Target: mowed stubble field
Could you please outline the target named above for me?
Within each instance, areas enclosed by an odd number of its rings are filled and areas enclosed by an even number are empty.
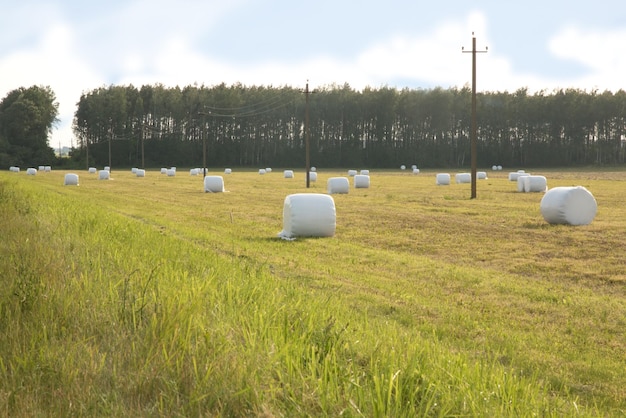
[[[226,193],[203,193],[202,176],[190,176],[188,169],[180,169],[174,178],[150,170],[140,179],[128,170],[113,170],[109,181],[98,180],[96,175],[79,170],[80,186],[63,186],[64,170],[38,174],[25,179],[67,196],[76,196],[155,228],[163,235],[173,235],[230,258],[241,259],[270,270],[275,276],[302,280],[305,286],[335,299],[367,317],[385,317],[405,325],[408,331],[432,336],[454,349],[479,359],[495,357],[501,364],[544,376],[545,380],[582,398],[624,407],[626,380],[626,262],[624,252],[626,237],[626,169],[526,170],[547,177],[548,187],[584,185],[594,196],[599,206],[594,222],[586,226],[548,225],[538,210],[543,193],[518,193],[516,183],[508,181],[508,171],[488,172],[488,179],[477,182],[477,199],[470,199],[470,184],[454,184],[454,171],[450,186],[436,186],[435,171],[424,170],[418,175],[399,170],[370,170],[371,188],[350,190],[348,195],[333,195],[336,207],[337,232],[333,238],[301,238],[291,242],[276,238],[282,227],[283,201],[288,194],[305,192],[326,193],[327,178],[347,175],[345,170],[319,170],[316,182],[306,189],[302,169],[291,179],[285,179],[280,168],[262,176],[256,171],[234,169],[231,175],[222,174],[222,170],[210,169],[208,174],[224,176]],[[158,246],[157,242],[144,242],[145,246]]]

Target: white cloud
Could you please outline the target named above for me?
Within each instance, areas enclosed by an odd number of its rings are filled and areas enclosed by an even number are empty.
[[[42,33],[34,47],[15,52],[4,57],[0,62],[0,73],[4,75],[0,80],[0,94],[4,97],[9,92],[21,87],[28,87],[35,85],[50,86],[56,96],[59,106],[59,118],[62,122],[54,132],[51,141],[52,146],[60,141],[68,145],[71,134],[70,126],[75,108],[75,104],[78,100],[82,90],[97,85],[97,80],[102,80],[80,60],[73,49],[73,35],[69,26],[59,23],[48,28]]]
[[[554,37],[548,43],[550,51],[558,58],[582,65],[588,69],[588,74],[576,80],[569,80],[569,86],[585,89],[591,88],[617,90],[624,87],[624,73],[626,73],[626,29],[601,30],[590,28],[584,28],[570,26],[563,29]]]

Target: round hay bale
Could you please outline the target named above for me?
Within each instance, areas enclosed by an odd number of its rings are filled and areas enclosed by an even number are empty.
[[[352,177],[356,175],[357,173],[357,171],[355,170],[348,170],[348,175]]]
[[[137,167],[132,167],[131,170],[132,174],[136,174],[138,169]]]
[[[520,192],[524,192],[524,177],[526,176],[517,176],[517,191]]]
[[[266,169],[259,169],[259,174],[262,175],[266,174]]]
[[[272,172],[272,168],[268,167],[266,168],[265,169],[266,173],[270,173]]]
[[[527,173],[522,170],[520,171],[514,172],[510,172],[508,176],[509,181],[512,181],[517,182],[519,177],[523,176],[530,175],[530,173]]]
[[[419,174],[420,172],[421,171],[417,168],[413,168],[412,173],[415,174]]]
[[[99,174],[99,180],[109,180],[110,178],[110,171],[108,170],[100,170],[98,174]]]
[[[145,170],[143,169],[137,169],[135,173],[137,177],[145,177]]]
[[[466,183],[471,183],[471,173],[457,173],[455,176],[455,180],[457,184]]]
[[[64,179],[64,185],[78,186],[79,184],[79,177],[77,174],[71,173],[66,173]]]
[[[585,188],[581,186],[573,187],[556,187],[548,190],[541,200],[540,206],[540,210],[543,217],[548,223],[553,224],[586,225],[591,223],[597,212],[597,202],[591,193]]]
[[[207,193],[219,193],[225,191],[224,186],[224,181],[222,176],[205,176],[204,179],[204,191]]]
[[[39,166],[38,167],[38,171],[44,172],[43,171],[45,170],[45,166],[41,165]]]
[[[495,165],[492,166],[492,171],[497,171],[497,166]]]
[[[400,168],[402,170],[406,170],[406,166],[405,165],[401,165]]]
[[[88,173],[93,174],[97,173],[97,171],[96,167],[89,167],[88,172]]]
[[[336,225],[336,213],[334,201],[332,197],[324,194],[301,193],[289,195],[285,198],[283,210],[283,229],[277,236],[286,239],[293,239],[296,237],[330,237],[334,236]]]
[[[369,188],[370,186],[370,176],[368,175],[360,174],[354,176],[354,187],[357,188]]]
[[[38,170],[35,168],[31,167],[27,169],[26,174],[29,175],[34,175],[32,176],[36,175]]]
[[[177,168],[175,166],[171,166],[169,170],[171,170],[175,172],[176,172]]]
[[[293,170],[284,170],[284,178],[292,178],[294,177],[294,173]]]
[[[310,172],[309,173],[309,181],[312,182],[316,182],[317,178],[317,172],[312,171]]]
[[[360,171],[360,175],[368,175],[370,174],[369,170],[365,169],[361,170]]]
[[[311,166],[313,167],[310,167],[310,171],[312,172],[316,172],[317,170],[315,166]]]
[[[482,180],[487,179],[487,173],[484,171],[479,171],[475,174],[477,175],[477,179]]]
[[[163,167],[162,167],[160,171],[161,174],[167,174],[167,168]]]
[[[231,168],[227,168],[224,170],[224,174],[230,174],[232,173],[232,169]]]
[[[349,181],[347,177],[330,177],[327,182],[327,194],[345,194],[349,193],[350,186]]]
[[[523,176],[518,178],[523,180],[524,186],[524,192],[545,192],[547,189],[547,180],[545,176],[532,175],[530,176]]]
[[[109,171],[110,172],[111,171],[110,166],[105,166],[104,169],[105,171]]]
[[[503,169],[501,165],[498,165],[497,168],[498,171],[502,171],[502,169]]]
[[[190,169],[190,176],[196,176],[200,173],[199,172],[197,168],[192,168],[194,169]]]
[[[169,169],[167,169],[167,175],[168,177],[172,177],[176,175],[176,170],[171,168]]]
[[[44,171],[47,172],[51,172],[51,166],[44,166]]]
[[[439,185],[450,185],[450,174],[448,173],[438,173],[436,176],[436,184]]]
[[[417,165],[412,165],[411,168],[413,170],[417,169],[418,168]]]
[[[19,167],[15,166],[11,166],[9,169],[10,172],[18,172],[20,171]]]

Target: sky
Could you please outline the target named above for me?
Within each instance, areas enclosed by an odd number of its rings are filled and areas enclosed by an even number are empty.
[[[471,86],[472,64],[472,40],[476,38],[477,58],[477,91],[514,91],[525,87],[530,93],[572,88],[588,91],[626,90],[626,3],[622,0],[569,1],[555,0],[437,0],[318,0],[306,2],[295,0],[20,0],[0,0],[0,101],[12,90],[35,85],[52,87],[59,104],[59,120],[50,138],[51,147],[77,145],[70,125],[81,94],[108,85],[155,85],[175,86],[232,84],[304,87],[308,81],[310,88],[348,84],[355,89],[386,87],[423,89]]]

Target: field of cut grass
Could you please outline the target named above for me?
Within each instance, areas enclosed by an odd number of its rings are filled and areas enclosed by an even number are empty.
[[[590,191],[598,203],[597,215],[589,226],[548,225],[539,210],[542,193],[520,193],[504,172],[488,172],[489,179],[478,181],[478,198],[471,201],[469,184],[435,185],[435,172],[371,171],[371,187],[334,196],[337,224],[335,237],[281,240],[283,201],[288,194],[304,192],[325,193],[328,177],[347,175],[343,170],[321,170],[307,191],[302,171],[292,179],[283,178],[281,169],[265,175],[238,169],[224,176],[226,193],[203,193],[202,178],[181,169],[174,178],[150,170],[143,179],[126,170],[114,170],[108,182],[80,170],[80,186],[63,186],[64,171],[30,175],[0,172],[0,288],[0,415],[331,416],[620,416],[626,413],[626,205],[626,169],[541,170],[550,187],[582,185]]]

